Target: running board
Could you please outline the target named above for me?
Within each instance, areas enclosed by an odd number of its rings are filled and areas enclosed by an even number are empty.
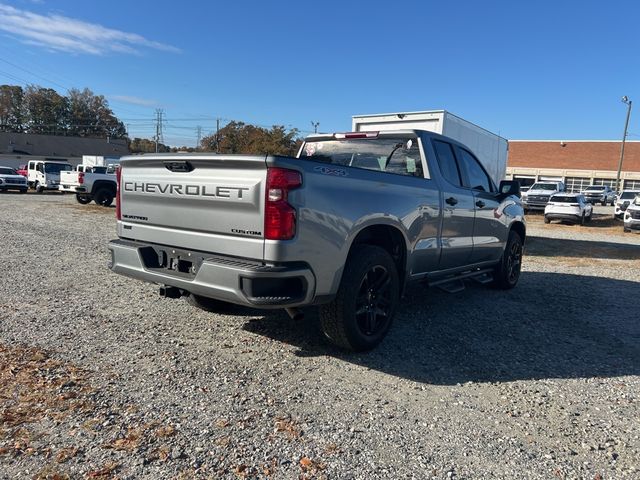
[[[448,293],[457,293],[465,289],[464,279],[472,279],[481,284],[485,284],[490,283],[493,279],[492,273],[493,269],[489,269],[485,269],[468,272],[449,277],[431,282],[429,282],[429,286],[435,286]]]

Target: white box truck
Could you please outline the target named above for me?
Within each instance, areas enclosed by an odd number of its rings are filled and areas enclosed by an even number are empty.
[[[115,171],[115,167],[119,165],[120,159],[119,157],[109,157],[93,155],[83,155],[82,165],[89,167],[107,167],[108,173],[112,173]]]
[[[83,155],[82,158],[82,165],[89,166],[106,166],[105,156],[91,155]]]
[[[384,131],[408,129],[418,129],[437,133],[454,139],[469,147],[476,155],[496,184],[505,178],[508,152],[508,141],[502,137],[444,110],[434,110],[432,111],[406,112],[364,115],[353,115],[352,120],[352,131]]]

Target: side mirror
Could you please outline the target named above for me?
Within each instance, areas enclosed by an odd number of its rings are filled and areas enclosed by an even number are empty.
[[[512,195],[519,197],[521,197],[520,187],[520,183],[515,180],[502,180],[499,185],[499,194],[504,197]]]

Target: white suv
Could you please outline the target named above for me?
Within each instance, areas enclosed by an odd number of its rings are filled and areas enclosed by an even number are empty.
[[[623,190],[617,198],[615,205],[614,217],[622,219],[627,208],[637,195],[640,195],[640,190]]]
[[[559,193],[552,196],[545,208],[544,217],[544,222],[549,224],[551,220],[563,220],[584,225],[585,222],[591,220],[593,212],[593,206],[588,202],[582,194],[574,193]]]
[[[624,232],[628,232],[632,230],[640,230],[640,194],[635,197],[635,198],[630,204],[627,208],[624,214]]]

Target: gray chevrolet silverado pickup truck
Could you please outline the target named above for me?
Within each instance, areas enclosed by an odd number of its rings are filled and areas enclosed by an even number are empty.
[[[454,291],[463,288],[463,279],[472,278],[507,290],[515,286],[519,279],[525,235],[525,222],[517,182],[502,181],[498,189],[469,148],[449,138],[419,130],[308,136],[297,157],[194,154],[153,154],[123,158],[118,174],[117,223],[118,239],[110,242],[111,268],[114,272],[160,285],[160,294],[174,299],[185,295],[190,303],[212,312],[232,303],[261,308],[285,308],[292,317],[301,317],[300,306],[319,305],[322,331],[330,341],[343,349],[360,351],[374,348],[387,334],[407,282],[416,281]]]

